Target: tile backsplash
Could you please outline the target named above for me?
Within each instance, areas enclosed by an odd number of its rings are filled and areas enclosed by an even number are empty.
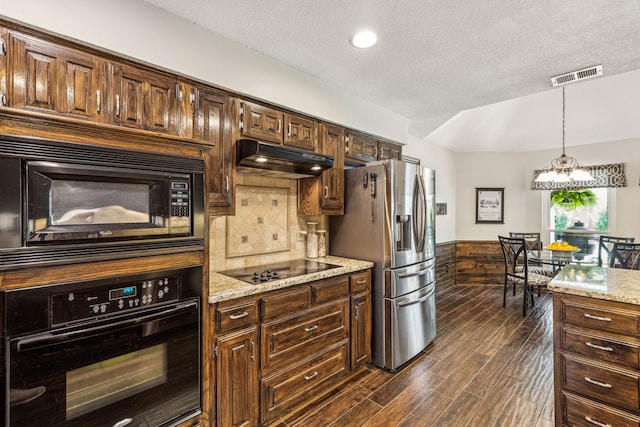
[[[288,251],[290,247],[288,220],[289,188],[280,188],[236,185],[236,215],[226,217],[226,254],[227,258],[234,257]]]
[[[297,180],[291,180],[237,174],[236,179],[236,216],[213,217],[210,221],[210,266],[213,271],[217,271],[278,262],[305,257],[305,238],[300,232],[306,230],[308,221],[319,222],[319,228],[325,228],[328,221],[326,217],[297,215]]]

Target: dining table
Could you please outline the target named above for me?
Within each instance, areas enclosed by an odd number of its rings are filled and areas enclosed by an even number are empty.
[[[598,265],[598,256],[581,254],[579,251],[557,250],[542,249],[540,250],[533,250],[527,251],[528,262],[540,265],[550,265],[554,275],[558,273],[562,267],[568,264],[591,265]]]

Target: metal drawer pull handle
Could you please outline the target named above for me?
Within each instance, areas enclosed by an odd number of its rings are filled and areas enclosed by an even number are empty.
[[[365,280],[359,280],[355,283],[362,285],[360,284],[365,284],[368,282]]]
[[[607,383],[604,383],[593,380],[588,377],[584,377],[584,380],[588,382],[589,383],[602,387],[607,388],[612,388],[612,385]]]
[[[613,348],[611,347],[606,347],[597,345],[590,342],[585,342],[585,346],[586,345],[592,348],[609,352],[613,352]]]
[[[318,325],[316,324],[313,325],[304,329],[306,333],[307,332],[310,332],[318,328]]]
[[[404,307],[406,306],[424,302],[427,299],[431,296],[431,293],[428,294],[420,298],[413,300],[401,302],[397,304],[399,308],[400,307]]]
[[[611,424],[607,424],[601,423],[595,420],[589,416],[585,416],[585,420],[597,426],[602,427],[612,427],[612,425]]]
[[[248,316],[248,312],[245,311],[245,312],[238,314],[231,315],[230,314],[229,319],[234,320],[242,318]]]
[[[426,269],[422,269],[412,273],[406,273],[398,274],[398,278],[405,278],[417,276],[422,274],[431,270],[432,269],[428,268]]]
[[[131,418],[124,418],[124,419],[119,421],[112,425],[114,426],[111,427],[123,427],[129,425],[134,420]]]
[[[584,317],[595,320],[610,322],[612,321],[612,319],[607,317],[605,317],[595,316],[588,313],[584,313]]]
[[[303,378],[308,381],[309,380],[313,379],[314,378],[318,375],[318,372],[316,371],[315,370],[312,374],[308,375],[307,375]]]

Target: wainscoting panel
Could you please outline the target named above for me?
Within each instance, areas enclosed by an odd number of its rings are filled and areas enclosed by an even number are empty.
[[[456,285],[456,242],[444,242],[436,245],[436,261],[435,265],[436,281],[436,292],[441,292]]]
[[[495,240],[485,241],[456,241],[456,270],[455,279],[456,285],[498,285],[503,283],[504,275],[504,268],[503,257],[497,237]]]

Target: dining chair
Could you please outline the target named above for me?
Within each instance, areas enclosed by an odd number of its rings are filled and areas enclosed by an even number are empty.
[[[509,232],[509,237],[524,238],[526,242],[528,251],[541,251],[543,248],[543,243],[541,239],[541,234],[538,232]],[[551,277],[555,276],[556,271],[552,268],[547,266],[544,266],[538,263],[532,263],[532,261],[529,261],[530,265],[529,266],[530,271],[533,271],[539,274]]]
[[[611,258],[610,253],[612,248],[615,243],[634,243],[634,237],[616,237],[612,236],[600,235],[599,239],[598,252],[598,266],[603,266],[603,254],[606,255],[606,260],[610,262]]]
[[[542,245],[541,236],[539,232],[509,232],[509,237],[524,238],[526,242],[528,250],[542,250]]]
[[[551,277],[538,273],[529,268],[527,255],[528,247],[526,239],[522,237],[516,237],[498,236],[503,254],[504,262],[504,278],[503,301],[503,307],[506,307],[506,295],[510,280],[512,284],[514,296],[516,292],[516,285],[523,285],[523,316],[526,316],[527,305],[534,306],[534,291],[537,286],[538,292],[547,285]]]
[[[640,270],[640,243],[633,243],[615,242],[610,252],[610,262],[609,266],[613,268],[619,268]]]

